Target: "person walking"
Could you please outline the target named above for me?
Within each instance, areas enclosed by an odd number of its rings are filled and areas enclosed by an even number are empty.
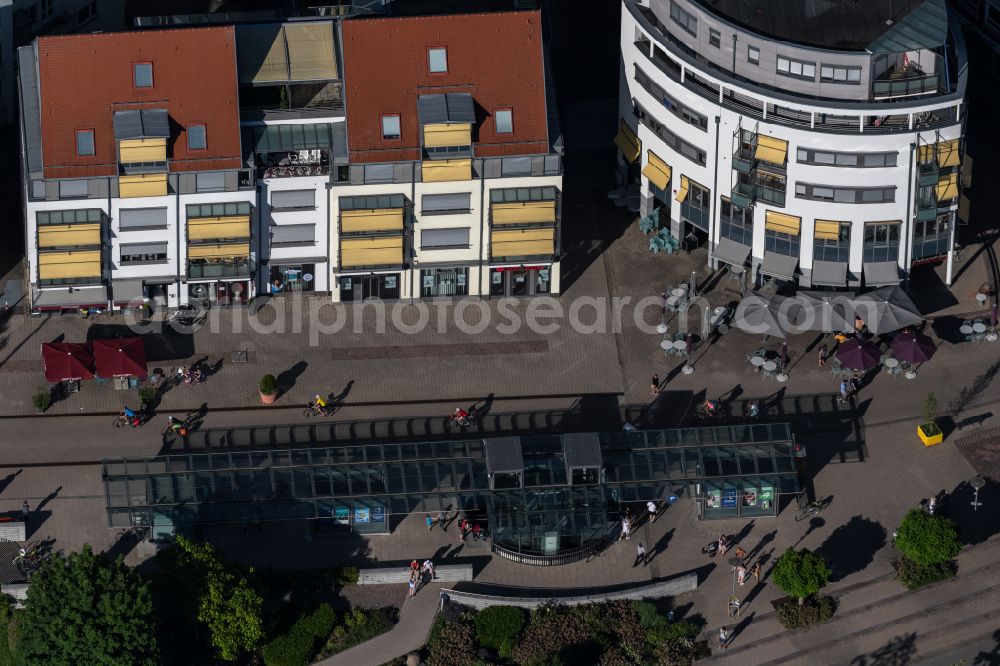
[[[408,597],[411,598],[415,596],[416,592],[416,588],[417,572],[412,572],[409,581],[409,588]]]
[[[753,577],[756,583],[760,583],[761,569],[761,565],[759,561],[754,563],[754,564],[751,568],[750,573]]]
[[[410,563],[409,568],[410,566],[411,576],[418,573],[420,568],[418,561],[414,559]]]
[[[719,644],[721,650],[726,650],[728,646],[729,638],[728,628],[724,626],[720,628],[719,635]]]
[[[826,345],[822,345],[819,349],[818,356],[818,363],[819,367],[824,367],[826,363],[828,355],[828,350]]]
[[[734,554],[735,557],[742,561],[746,558],[747,552],[743,548],[738,546],[735,551]]]
[[[849,383],[850,395],[852,396],[857,394],[860,388],[860,379],[859,374],[855,373],[850,377]]]
[[[623,539],[628,540],[630,539],[631,526],[628,518],[623,518],[621,522],[621,532],[619,540]]]
[[[425,516],[425,524],[426,524],[429,531],[431,531],[432,530],[435,523],[435,522],[434,518],[430,515]]]
[[[439,512],[437,516],[436,521],[441,527],[442,531],[446,532],[447,516],[445,512]]]
[[[21,510],[22,518],[23,522],[27,525],[28,520],[30,512],[29,503],[25,500],[22,504]]]
[[[480,541],[481,535],[481,526],[477,523],[472,524],[471,532],[476,542]]]
[[[736,567],[737,582],[740,586],[744,586],[747,573],[746,567],[741,564]]]
[[[429,574],[431,580],[437,577],[436,576],[433,562],[429,559],[424,561],[422,568],[422,572]]]
[[[720,535],[718,542],[718,550],[720,556],[725,554],[727,549],[729,545],[729,539],[724,535]]]
[[[658,508],[656,502],[651,500],[647,502],[647,509],[649,518],[651,523],[655,523],[658,515]]]
[[[459,539],[460,542],[464,543],[466,536],[469,524],[467,519],[463,518],[460,522],[459,525],[460,532]]]
[[[849,388],[848,383],[846,379],[842,379],[840,386],[840,394],[841,396],[839,402],[843,404],[847,402],[849,397]]]
[[[637,566],[641,561],[644,567],[648,564],[648,555],[644,544],[640,542],[637,547],[637,552],[635,560],[633,564],[633,568]]]
[[[660,380],[657,374],[654,373],[651,379],[650,390],[650,395],[658,395],[660,391]]]

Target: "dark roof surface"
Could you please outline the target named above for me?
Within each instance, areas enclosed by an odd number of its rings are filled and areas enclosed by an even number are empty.
[[[784,41],[825,48],[849,50],[864,50],[912,12],[926,2],[943,6],[943,0],[695,0],[709,11],[755,32]],[[923,45],[930,47],[936,46],[940,43]]]
[[[418,115],[420,124],[455,123],[475,123],[475,116],[474,101],[469,93],[448,93],[444,94],[418,95]]]
[[[141,138],[170,137],[169,118],[166,109],[144,109],[142,110],[127,110],[114,112],[114,118],[113,122],[116,139],[123,140]]]
[[[239,168],[241,159],[234,29],[233,26],[41,37],[37,41],[44,169],[46,178],[70,178],[116,174],[115,111],[136,109],[166,109],[170,117],[171,138],[167,153],[171,171],[186,171]],[[186,127],[191,124],[205,124],[207,129],[207,149],[187,151]],[[95,156],[76,156],[75,131],[85,129],[94,130]],[[133,87],[133,66],[137,62],[153,63],[153,88]]]
[[[418,97],[431,94],[466,93],[472,96],[477,123],[472,133],[477,156],[490,156],[548,153],[548,136],[540,12],[534,11],[345,20],[342,29],[345,86],[350,162],[381,162],[420,159],[420,128],[418,116]],[[447,48],[447,73],[429,73],[427,49],[433,47]],[[401,139],[382,140],[381,115],[400,114]],[[492,115],[497,109],[513,110],[513,133],[496,135]]]

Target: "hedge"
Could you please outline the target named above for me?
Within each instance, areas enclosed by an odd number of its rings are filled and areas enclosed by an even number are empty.
[[[310,613],[301,615],[285,634],[278,636],[263,647],[262,654],[266,666],[308,666],[331,632],[336,621],[336,612],[325,602]]]

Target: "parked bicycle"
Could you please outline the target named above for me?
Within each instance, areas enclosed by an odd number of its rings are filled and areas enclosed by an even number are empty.
[[[823,499],[825,500],[814,501],[799,509],[795,516],[795,521],[801,521],[811,516],[816,515],[824,509],[830,504],[831,500],[830,498]]]
[[[458,408],[449,416],[445,426],[449,429],[457,427],[462,428],[470,428],[475,420],[476,412],[475,407],[470,407],[468,411]]]
[[[49,553],[49,549],[44,546],[44,544],[32,543],[18,550],[17,554],[13,557],[12,562],[24,576],[29,577],[41,566],[48,557]]]

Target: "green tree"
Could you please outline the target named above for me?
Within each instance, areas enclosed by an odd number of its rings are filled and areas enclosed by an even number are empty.
[[[798,598],[798,604],[802,605],[807,597],[816,593],[828,582],[831,572],[824,559],[820,556],[807,549],[797,550],[790,548],[777,560],[772,573],[772,577],[776,584],[787,594]]]
[[[899,527],[896,539],[896,545],[905,557],[920,565],[926,566],[949,561],[957,555],[961,549],[957,529],[953,521],[941,515],[930,515],[919,509],[913,509],[905,516]]]
[[[95,555],[88,544],[81,551],[65,556],[57,554],[44,564],[32,578],[19,627],[18,653],[28,663],[41,666],[48,665],[86,664],[100,666],[116,666],[123,664],[154,666],[158,663],[152,600],[146,583],[119,558],[113,561],[101,554]]]

